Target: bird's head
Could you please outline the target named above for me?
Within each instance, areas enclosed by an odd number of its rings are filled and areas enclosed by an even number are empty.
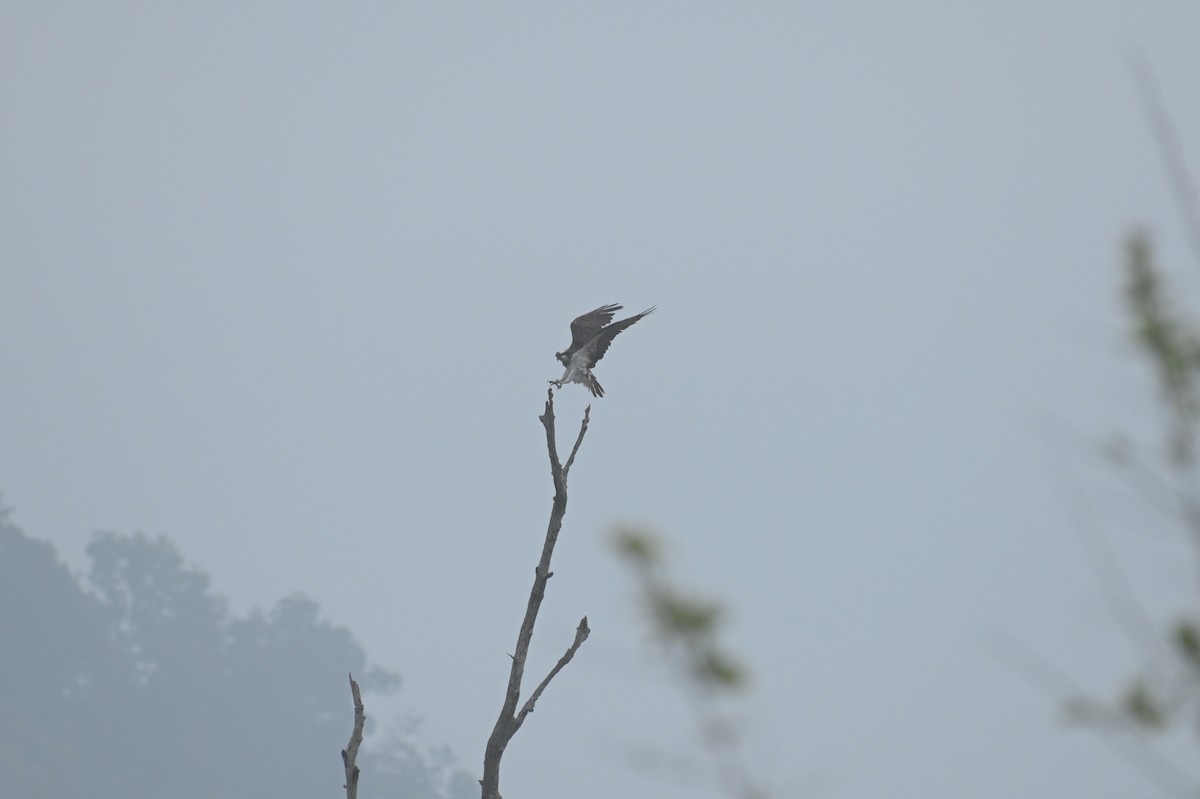
[[[568,362],[569,360],[566,355],[562,352],[555,352],[555,358],[561,363],[565,366],[569,365]]]

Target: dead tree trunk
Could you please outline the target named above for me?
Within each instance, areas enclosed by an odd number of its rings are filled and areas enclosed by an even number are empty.
[[[352,676],[349,678],[354,708],[354,723],[348,745],[341,753],[345,772],[345,782],[344,786],[347,799],[357,799],[357,789],[360,772],[356,762],[360,746],[362,742],[365,723],[365,714],[359,686]]]
[[[552,509],[540,560],[535,570],[535,577],[520,629],[503,706],[485,749],[483,777],[480,781],[483,799],[500,799],[499,788],[500,763],[506,747],[529,714],[551,680],[571,659],[590,633],[586,616],[580,622],[571,645],[519,709],[522,680],[535,624],[549,578],[554,575],[550,570],[551,560],[567,507],[567,477],[588,427],[590,412],[590,404],[585,411],[579,433],[565,465],[560,463],[556,445],[553,391],[549,390],[544,412],[539,418],[545,428],[554,490]]]

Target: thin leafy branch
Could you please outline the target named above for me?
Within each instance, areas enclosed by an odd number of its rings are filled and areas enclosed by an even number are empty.
[[[724,620],[724,609],[718,602],[681,591],[668,578],[660,545],[651,535],[635,530],[617,530],[614,541],[617,552],[630,567],[637,581],[641,600],[652,629],[652,635],[663,647],[669,661],[685,676],[679,683],[685,692],[717,784],[726,795],[743,799],[762,799],[768,795],[745,759],[740,748],[741,739],[735,725],[722,706],[720,699],[744,688],[748,675],[742,663],[721,644],[720,635]]]
[[[1189,169],[1179,134],[1169,111],[1154,71],[1145,55],[1139,52],[1130,57],[1129,68],[1143,106],[1143,113],[1152,133],[1166,179],[1171,190],[1185,235],[1197,265],[1200,266],[1200,193]]]

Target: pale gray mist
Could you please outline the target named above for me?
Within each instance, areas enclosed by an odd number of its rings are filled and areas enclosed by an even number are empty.
[[[747,756],[780,797],[819,787],[839,797],[1129,796],[1148,792],[1146,782],[1089,734],[1063,728],[1055,695],[1029,683],[994,653],[999,630],[1018,638],[1090,689],[1114,689],[1136,658],[1117,629],[1074,528],[1078,495],[1096,492],[1090,460],[1063,430],[1153,432],[1153,394],[1126,340],[1118,293],[1120,240],[1143,222],[1195,297],[1174,210],[1125,62],[1139,48],[1153,63],[1195,166],[1200,169],[1200,9],[1180,2],[823,3],[8,3],[0,13],[0,493],[25,532],[51,541],[76,568],[94,529],[167,535],[241,611],[301,590],[357,635],[372,661],[402,674],[402,692],[367,713],[418,715],[429,746],[449,745],[474,776],[496,714],[552,496],[539,413],[574,316],[608,302],[659,310],[617,339],[597,370],[608,396],[592,401],[592,427],[571,476],[571,502],[530,666],[539,675],[562,652],[585,612],[594,632],[507,751],[505,796],[694,797],[696,789],[631,767],[628,753],[646,743],[687,752],[695,739],[685,704],[648,644],[629,581],[606,539],[616,523],[640,523],[669,537],[677,576],[729,603],[732,645],[750,662],[755,682],[743,709]],[[1170,536],[1128,548],[1132,573],[1168,609],[1192,577]],[[1132,497],[1100,497],[1116,538],[1157,520]],[[557,393],[561,427],[572,434],[589,395],[576,384]],[[337,751],[330,751],[330,797],[342,783]]]

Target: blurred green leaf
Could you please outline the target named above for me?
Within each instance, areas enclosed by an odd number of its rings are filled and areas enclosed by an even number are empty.
[[[1184,620],[1178,623],[1173,632],[1173,637],[1176,648],[1193,668],[1200,668],[1200,632],[1192,622]]]
[[[628,560],[643,567],[660,563],[662,558],[661,545],[657,538],[649,533],[631,528],[623,527],[616,530],[613,535],[613,541],[618,554]]]
[[[664,632],[680,636],[692,636],[713,632],[722,612],[718,604],[671,594],[664,594],[655,601],[654,613]]]
[[[1141,681],[1137,681],[1130,687],[1122,701],[1121,706],[1127,717],[1141,726],[1153,729],[1160,729],[1165,725],[1166,717],[1166,710],[1154,696],[1147,684]]]
[[[1192,466],[1195,460],[1194,425],[1200,415],[1200,393],[1197,389],[1197,380],[1200,375],[1200,337],[1193,322],[1178,313],[1171,305],[1161,271],[1155,263],[1151,246],[1146,234],[1139,230],[1130,235],[1126,243],[1126,294],[1129,312],[1133,322],[1135,339],[1150,358],[1160,386],[1174,416],[1167,434],[1167,447],[1172,461],[1179,466]]]
[[[702,670],[702,675],[707,682],[723,688],[735,689],[744,686],[746,680],[744,668],[730,656],[714,649],[704,651],[698,665]]]

